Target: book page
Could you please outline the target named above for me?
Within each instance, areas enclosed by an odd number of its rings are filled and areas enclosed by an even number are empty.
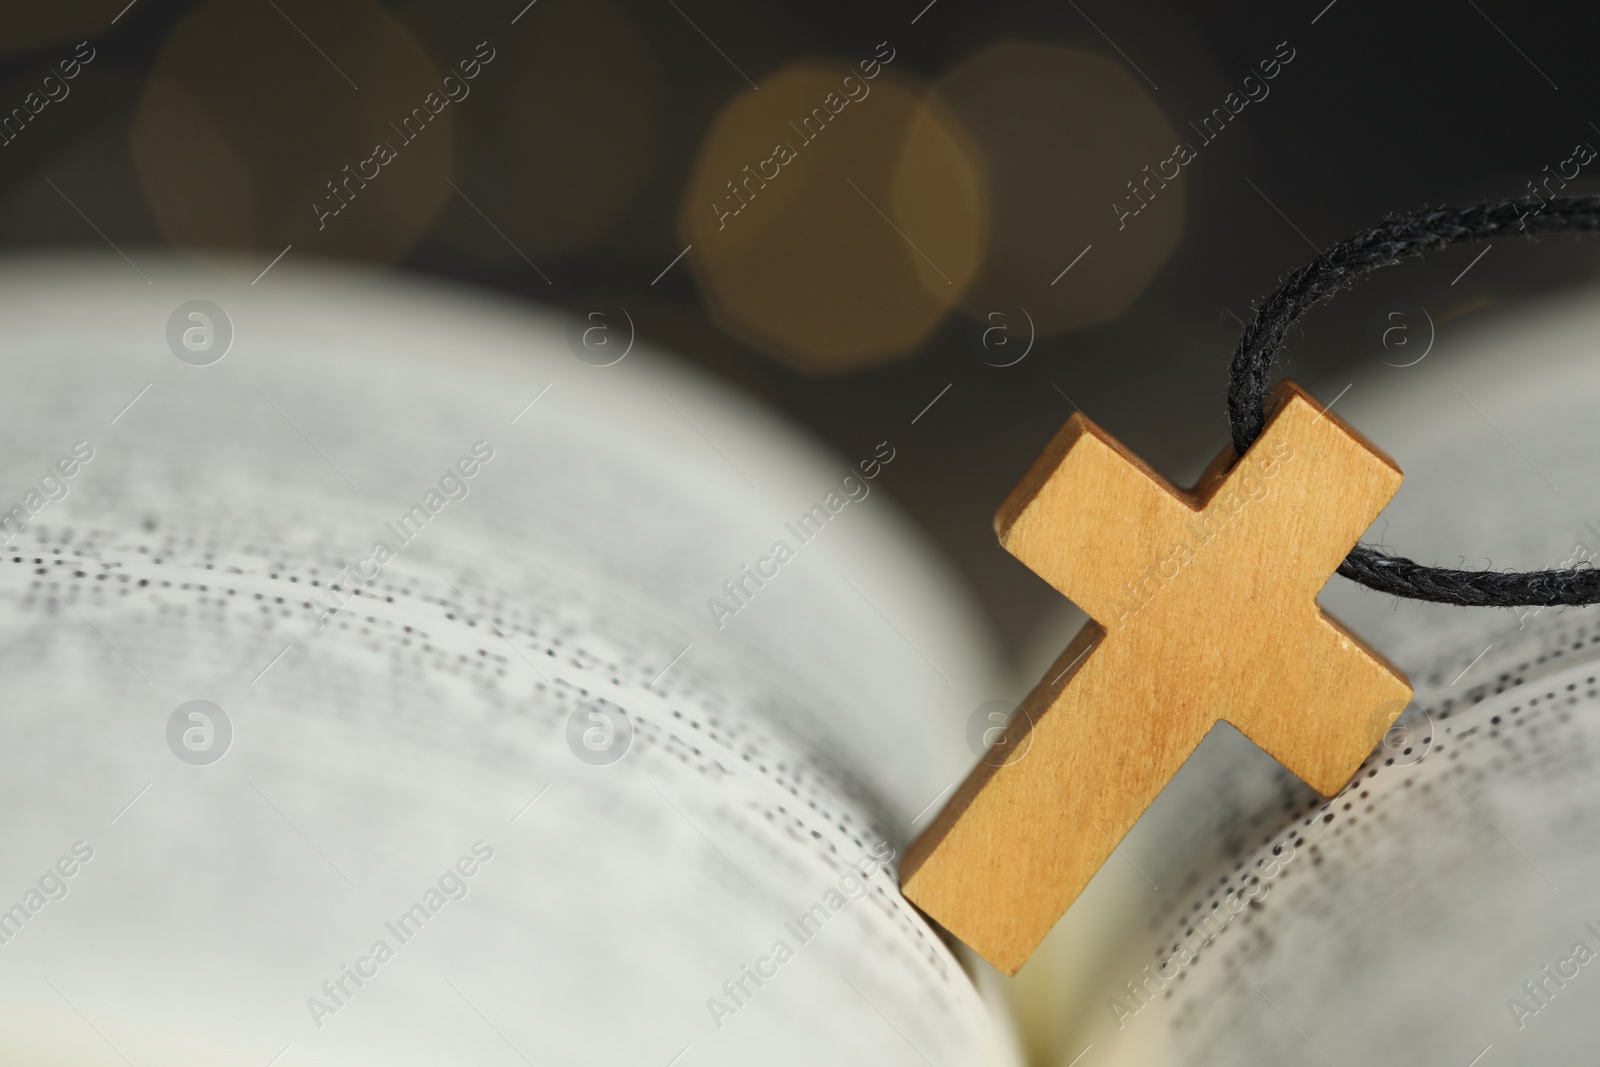
[[[969,711],[994,695],[991,662],[974,614],[888,498],[897,459],[917,446],[908,424],[889,425],[855,457],[824,455],[751,405],[637,345],[603,366],[561,320],[456,289],[285,263],[249,286],[147,256],[18,261],[4,268],[0,508],[10,520],[0,568],[0,668],[4,674],[0,958],[8,1063],[436,1064],[1014,1063],[1012,1038],[948,948],[899,896],[893,866],[926,809],[972,760],[963,737]],[[617,350],[632,341],[613,312]]]
[[[1593,1049],[1588,966],[1600,953],[1600,859],[1587,844],[1600,835],[1600,640],[1593,609],[1462,609],[1394,600],[1334,578],[1321,598],[1330,612],[1404,669],[1416,688],[1415,702],[1342,794],[1324,802],[1230,730],[1221,727],[1123,846],[1161,888],[1114,894],[1115,871],[1064,935],[1083,943],[1082,924],[1111,926],[1097,959],[1077,976],[1079,994],[1061,1032],[1061,1063],[1091,1043],[1097,1062],[1123,1064],[1362,1064],[1575,1062]],[[1422,562],[1522,569],[1586,564],[1600,553],[1600,477],[1593,465],[1600,303],[1587,294],[1459,330],[1422,365],[1359,377],[1340,407],[1345,419],[1400,462],[1406,484],[1368,537]]]

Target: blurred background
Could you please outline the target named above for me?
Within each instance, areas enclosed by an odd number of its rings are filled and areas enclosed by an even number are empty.
[[[1225,440],[1224,369],[1245,318],[1283,274],[1390,212],[1515,195],[1600,192],[1590,41],[1600,13],[1589,7],[1450,0],[1395,6],[1348,0],[1277,3],[914,0],[874,5],[709,0],[210,0],[87,0],[9,10],[0,33],[0,247],[13,254],[59,245],[120,251],[137,286],[139,250],[162,246],[236,272],[224,253],[246,253],[266,273],[281,260],[341,259],[446,278],[562,307],[593,324],[631,323],[638,336],[733,381],[853,458],[889,440],[898,458],[881,486],[921,522],[966,577],[1013,648],[1061,601],[996,545],[989,522],[998,502],[1076,406],[1173,478],[1190,478]],[[1462,247],[1378,276],[1291,335],[1286,370],[1330,398],[1359,372],[1401,376],[1425,351],[1447,360],[1452,330],[1531,294],[1589,284],[1600,263],[1591,238]]]

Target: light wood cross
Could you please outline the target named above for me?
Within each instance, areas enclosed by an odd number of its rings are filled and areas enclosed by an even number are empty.
[[[1230,447],[1189,492],[1177,490],[1082,415],[1074,414],[1000,508],[994,524],[1003,546],[1086,612],[1091,618],[1024,703],[986,758],[908,851],[901,872],[905,896],[1003,972],[1016,972],[1215,723],[1227,721],[1324,796],[1341,789],[1411,699],[1412,691],[1402,675],[1321,611],[1314,598],[1349,550],[1398,489],[1403,476],[1393,462],[1287,381],[1274,394],[1275,411],[1261,436],[1237,463]]]

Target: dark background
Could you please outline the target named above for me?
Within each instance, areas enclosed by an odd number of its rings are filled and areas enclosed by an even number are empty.
[[[1016,3],[770,4],[721,0],[556,0],[386,5],[346,1],[97,2],[6,16],[0,34],[0,114],[15,106],[83,39],[96,51],[65,99],[46,108],[0,150],[0,246],[14,253],[44,246],[174,247],[203,259],[210,249],[234,250],[265,266],[289,242],[294,257],[343,257],[477,284],[582,312],[605,301],[628,306],[641,335],[749,389],[853,459],[888,438],[899,452],[885,487],[929,532],[964,572],[1006,639],[1016,643],[1058,598],[994,544],[993,509],[1075,404],[1166,474],[1187,479],[1224,443],[1223,374],[1243,320],[1284,273],[1392,211],[1518,195],[1583,141],[1600,146],[1593,46],[1596,8],[1464,0],[1386,6],[1360,0],[1271,3]],[[1006,121],[970,130],[991,170],[991,212],[1036,212],[1065,265],[1089,241],[1113,256],[1114,198],[1137,172],[1093,123],[1123,107],[1154,107],[1181,136],[1285,40],[1296,52],[1263,101],[1248,106],[1184,171],[1175,241],[1106,320],[1041,335],[1025,361],[1003,369],[980,342],[984,308],[953,309],[913,345],[817,367],[737,326],[708,286],[717,252],[703,236],[672,270],[659,274],[684,247],[693,175],[721,110],[808,56],[854,64],[887,39],[898,84],[920,93],[998,43],[1021,41],[1057,49],[1065,72],[1101,56],[1127,73],[1116,100],[1066,86],[1065,104],[1012,88],[997,104]],[[1457,323],[1533,294],[1586,283],[1600,264],[1600,250],[1586,238],[1503,241],[1455,282],[1482,248],[1461,247],[1382,274],[1318,312],[1291,336],[1286,371],[1330,396],[1359,373],[1402,375],[1409,352],[1383,343],[1387,327],[1433,317],[1442,359]],[[418,52],[444,71],[485,38],[498,50],[458,115],[445,155],[399,162],[452,175],[459,189],[405,225],[350,223],[321,245],[307,207],[318,183],[366,153],[338,131],[420,94],[405,75],[386,76],[387,57]],[[188,111],[161,119],[176,135],[139,155],[139,118],[160,78],[179,86],[212,124],[211,143],[235,145],[232,169],[184,150]],[[1087,257],[1056,285],[1016,292],[1022,306],[1093,282],[1108,259]],[[1066,201],[1105,204],[1093,226],[1058,217]],[[1596,162],[1564,192],[1596,192]],[[1007,185],[1006,165],[1027,171],[1032,184]],[[913,426],[910,422],[948,383],[950,390]]]

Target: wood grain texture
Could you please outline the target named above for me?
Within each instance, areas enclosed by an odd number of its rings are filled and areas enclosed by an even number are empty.
[[[1341,789],[1412,697],[1404,677],[1320,610],[1314,597],[1402,482],[1397,465],[1290,382],[1274,393],[1274,411],[1266,430],[1239,462],[1228,448],[1190,491],[1177,490],[1082,415],[1074,414],[999,509],[994,523],[1002,545],[1091,616],[1087,624],[1030,695],[994,746],[906,854],[901,874],[905,896],[1003,972],[1016,972],[1195,748],[1218,721],[1230,723],[1322,795]]]

